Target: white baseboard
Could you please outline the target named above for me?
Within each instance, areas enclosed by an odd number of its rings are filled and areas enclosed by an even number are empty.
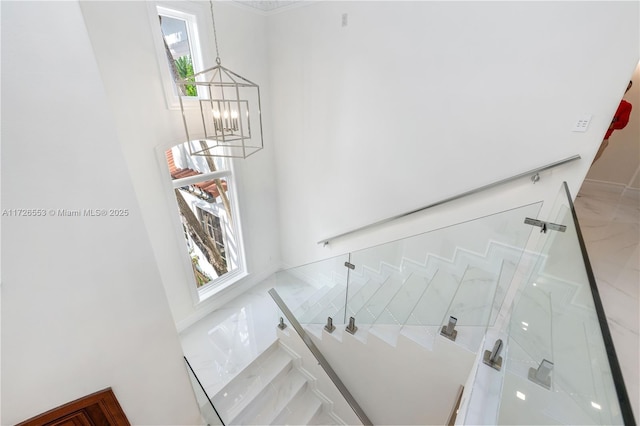
[[[586,190],[596,190],[608,192],[618,194],[622,194],[626,187],[626,185],[622,184],[604,181],[595,180],[591,179],[585,179],[581,187],[581,191]]]
[[[640,199],[640,188],[635,188],[627,186],[623,184],[604,181],[600,181],[591,179],[585,179],[582,186],[580,191],[589,191],[593,190],[602,191],[618,195],[637,200]]]

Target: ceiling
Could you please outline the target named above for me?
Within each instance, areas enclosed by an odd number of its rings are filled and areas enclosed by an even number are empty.
[[[292,4],[296,3],[301,0],[287,0],[283,1],[273,0],[234,0],[237,2],[250,7],[266,12],[272,11],[281,8],[286,7]]]

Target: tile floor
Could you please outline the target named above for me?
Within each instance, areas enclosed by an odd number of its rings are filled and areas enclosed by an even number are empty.
[[[574,204],[602,301],[633,410],[636,421],[640,420],[640,349],[640,341],[639,337],[640,321],[639,307],[640,303],[640,198],[638,192],[622,192],[617,187],[585,181]]]
[[[575,202],[576,210],[607,317],[629,395],[636,419],[640,419],[639,351],[640,215],[640,197],[636,194],[623,194],[606,186],[586,182]],[[275,278],[270,278],[219,310],[211,314],[181,334],[183,350],[209,394],[214,395],[239,372],[276,340],[276,325],[280,315],[274,303],[266,292],[270,288],[275,286]]]

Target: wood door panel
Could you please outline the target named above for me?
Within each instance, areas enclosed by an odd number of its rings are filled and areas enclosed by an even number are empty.
[[[54,421],[48,425],[55,426],[94,426],[94,424],[84,411],[80,411],[71,414],[61,419]]]
[[[94,393],[51,410],[20,423],[15,426],[131,426],[115,396],[110,387],[101,391]]]

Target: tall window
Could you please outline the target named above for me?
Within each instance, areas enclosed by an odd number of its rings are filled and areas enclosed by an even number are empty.
[[[244,272],[243,252],[239,232],[235,192],[233,186],[233,174],[229,167],[228,159],[197,156],[190,156],[188,145],[184,143],[166,151],[167,164],[171,175],[180,220],[184,231],[185,249],[190,261],[197,289],[207,290],[225,283]]]
[[[177,205],[177,213],[182,226],[180,234],[184,239],[185,262],[189,263],[193,274],[198,299],[202,300],[219,288],[233,282],[246,273],[237,209],[233,172],[228,158],[192,156],[186,142],[175,146],[165,152],[167,164],[173,184],[173,190]],[[188,86],[180,93],[173,82],[177,79],[187,79],[194,74],[194,69],[202,71],[201,58],[195,14],[158,6],[157,10],[163,47],[159,54],[166,59],[167,67],[161,71],[165,77],[168,68],[174,96],[198,98],[197,86]],[[194,151],[200,151],[203,147],[198,146]],[[190,2],[185,2],[187,8]]]

